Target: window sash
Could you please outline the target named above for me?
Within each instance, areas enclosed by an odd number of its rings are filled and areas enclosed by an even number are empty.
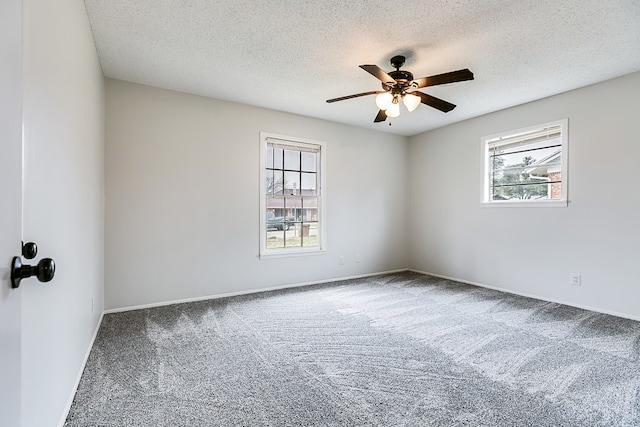
[[[269,195],[295,195],[320,196],[321,189],[319,172],[321,165],[320,147],[311,145],[294,142],[287,144],[283,143],[283,140],[276,140],[272,138],[267,138],[266,148],[274,150],[278,149],[282,150],[283,161],[276,164],[282,164],[282,167],[277,167],[275,162],[268,162],[265,166],[268,176],[275,177],[282,177],[283,182],[281,191],[275,191],[275,186],[272,186],[271,192],[265,191]],[[313,153],[315,156],[315,163],[312,168],[303,158],[303,153]],[[297,151],[299,154],[297,161],[287,161],[287,152]],[[289,188],[286,186],[293,181],[293,185]]]

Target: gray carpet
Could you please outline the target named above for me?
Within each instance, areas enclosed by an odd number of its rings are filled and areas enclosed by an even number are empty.
[[[401,273],[273,292],[105,315],[65,426],[74,426],[640,426],[640,322],[493,291],[413,273]]]

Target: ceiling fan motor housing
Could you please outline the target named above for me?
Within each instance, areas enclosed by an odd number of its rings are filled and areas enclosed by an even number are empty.
[[[411,82],[414,80],[412,72],[401,70],[396,70],[388,73],[388,75],[394,79],[397,82],[393,84],[382,83],[383,89],[387,91],[397,88],[401,90],[401,91],[411,86]]]
[[[384,90],[388,91],[393,89],[397,89],[399,93],[402,93],[405,89],[409,87],[411,82],[415,79],[411,72],[403,70],[398,69],[403,66],[405,62],[405,57],[401,55],[398,55],[391,58],[390,63],[396,70],[388,73],[389,76],[393,78],[396,82],[395,84],[391,84],[383,83],[382,86]]]

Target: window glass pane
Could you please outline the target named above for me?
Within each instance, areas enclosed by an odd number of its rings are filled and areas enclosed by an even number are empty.
[[[274,147],[273,150],[273,168],[278,169],[282,169],[283,167],[283,150],[282,148]]]
[[[285,242],[284,235],[285,231],[281,231],[273,229],[267,231],[267,235],[266,244],[267,248],[284,248]]]
[[[287,224],[284,219],[285,207],[285,202],[283,198],[277,197],[266,197],[266,238],[267,248],[283,248],[285,244],[284,234],[287,228]]]
[[[267,181],[267,186],[271,186],[271,191],[267,191],[267,194],[282,195],[283,193],[283,188],[284,176],[282,171],[274,170],[276,171],[272,171],[272,175],[271,182]],[[267,174],[267,180],[270,179]],[[270,171],[265,171],[268,172]]]
[[[266,170],[265,173],[265,194],[270,195],[272,195],[274,191],[274,174],[272,170]]]
[[[284,172],[284,180],[285,194],[290,195],[298,195],[300,191],[300,172],[292,172],[286,171],[288,172]]]
[[[560,171],[561,165],[561,147],[542,146],[539,142],[525,146],[520,145],[517,150],[512,150],[506,154],[501,150],[497,150],[493,154],[491,162],[493,166],[492,177],[492,200],[531,200],[552,198],[551,193],[550,173],[555,180],[561,177]],[[562,189],[561,186],[555,185],[554,190]],[[556,199],[560,199],[560,193],[558,193]]]
[[[302,152],[302,169],[303,171],[312,172],[316,172],[317,164],[317,153],[313,152]]]
[[[266,168],[273,168],[273,147],[269,145],[267,145],[266,152]]]
[[[316,195],[316,173],[306,173],[302,172],[301,175],[301,195]]]
[[[299,222],[291,226],[288,231],[285,232],[285,247],[298,247],[302,246],[301,241],[300,230],[301,228]]]
[[[284,169],[289,170],[300,170],[300,151],[296,150],[284,150]]]
[[[282,218],[285,214],[285,206],[284,199],[280,197],[266,197],[266,218],[268,222],[275,222],[282,221]]]
[[[494,184],[492,191],[492,200],[525,200],[548,199],[549,197],[550,184],[546,183],[538,183],[534,181],[521,184],[517,183],[505,184],[501,182]]]
[[[305,222],[314,221],[318,221],[318,202],[316,198],[312,198],[304,197],[303,200],[303,206],[301,219]]]
[[[524,148],[515,152],[507,152],[500,150],[495,150],[495,160],[494,164],[500,165],[507,167],[511,165],[548,165],[550,164],[561,165],[561,147],[557,147],[534,148]]]
[[[299,221],[301,220],[302,212],[302,199],[298,197],[287,197],[285,201],[286,207],[287,216],[286,220],[290,222]]]
[[[267,248],[284,248],[284,234],[288,227],[288,225],[285,219],[285,200],[281,197],[267,197],[267,214],[266,221],[267,225],[266,229],[267,237]]]
[[[314,223],[302,223],[302,230],[301,234],[302,240],[302,247],[309,247],[318,246],[318,223],[316,222]]]

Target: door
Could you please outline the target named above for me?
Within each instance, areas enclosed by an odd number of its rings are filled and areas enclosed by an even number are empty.
[[[21,389],[21,289],[11,289],[10,278],[10,265],[13,257],[20,255],[21,249],[22,157],[22,70],[21,35],[22,29],[21,0],[1,0],[0,5],[0,425],[13,427],[20,425]]]

